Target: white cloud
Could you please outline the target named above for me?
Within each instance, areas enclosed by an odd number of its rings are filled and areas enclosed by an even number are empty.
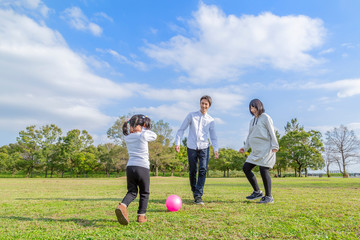
[[[29,124],[61,123],[61,127],[77,127],[92,130],[107,126],[113,119],[101,112],[100,108],[113,99],[123,99],[132,96],[133,84],[125,84],[121,86],[107,79],[94,75],[86,64],[83,58],[69,49],[65,41],[59,33],[23,15],[19,15],[10,10],[0,10],[0,81],[1,85],[0,92],[1,127],[3,129],[20,129]]]
[[[7,7],[9,7],[24,10],[32,10],[30,11],[37,10],[43,17],[47,17],[47,16],[50,10],[41,0],[0,0],[0,5]]]
[[[209,95],[212,97],[213,103],[208,113],[213,116],[218,124],[223,124],[224,120],[220,117],[214,117],[216,116],[220,116],[225,113],[232,114],[233,111],[243,103],[246,95],[244,89],[237,86],[225,86],[227,87],[215,88],[210,88],[186,90],[182,89],[161,89],[141,88],[138,90],[140,95],[148,99],[164,102],[168,102],[170,104],[165,104],[155,107],[134,108],[133,111],[145,113],[151,116],[155,116],[160,119],[167,119],[171,120],[182,121],[189,112],[196,111],[200,109],[200,98],[204,95]]]
[[[307,88],[325,89],[337,91],[337,96],[341,98],[350,97],[360,94],[360,79],[343,79],[345,80],[340,80],[328,83],[322,84],[310,84],[305,87]]]
[[[328,48],[330,49],[326,49],[320,52],[319,54],[321,55],[330,54],[328,53],[332,53],[336,50],[332,48]]]
[[[103,12],[99,12],[94,14],[97,18],[98,17],[108,20],[110,22],[114,22],[113,18],[112,18],[105,13]]]
[[[301,15],[297,16],[277,16],[269,12],[263,13],[258,16],[244,15],[240,17],[233,15],[227,15],[215,6],[211,6],[201,3],[198,11],[193,14],[193,19],[189,21],[191,32],[189,32],[190,38],[180,34],[173,37],[168,41],[157,44],[149,44],[145,52],[151,57],[165,65],[173,66],[179,70],[185,72],[187,80],[199,84],[213,81],[237,79],[248,67],[267,66],[282,70],[297,70],[304,69],[320,62],[306,52],[322,45],[326,31],[321,20]]]
[[[309,106],[307,110],[310,111],[315,111],[316,110],[316,106],[312,104],[312,105]]]
[[[97,52],[110,54],[113,57],[118,61],[122,63],[130,65],[136,68],[144,71],[148,69],[147,68],[146,64],[142,62],[135,59],[136,58],[135,54],[132,58],[133,59],[128,59],[128,58],[120,54],[116,51],[111,49],[98,49],[100,48],[96,49]]]
[[[308,126],[307,125],[306,130],[315,130],[320,131],[323,135],[324,138],[327,131],[331,131],[335,128],[337,128],[341,125],[340,124],[336,126],[325,125],[319,126]],[[353,123],[344,124],[342,124],[350,130],[353,130],[358,137],[359,137],[360,131],[360,122],[351,122]]]
[[[79,7],[70,7],[72,8],[67,8],[63,13],[62,18],[69,23],[70,26],[78,30],[91,32],[92,34],[96,36],[100,36],[102,33],[102,28],[98,25],[90,21],[85,15]]]
[[[355,46],[353,43],[345,43],[341,44],[341,46],[348,49],[352,49],[356,47]]]

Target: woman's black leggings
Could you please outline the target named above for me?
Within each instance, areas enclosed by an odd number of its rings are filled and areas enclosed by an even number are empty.
[[[243,170],[248,180],[252,186],[255,192],[260,190],[258,185],[257,180],[252,170],[256,165],[251,163],[245,162],[245,164],[243,166]],[[264,186],[265,190],[265,195],[267,196],[271,196],[271,178],[269,173],[269,169],[270,168],[266,167],[259,166],[260,171]]]

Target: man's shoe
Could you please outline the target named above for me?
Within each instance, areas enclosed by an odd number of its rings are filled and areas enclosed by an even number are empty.
[[[127,211],[127,207],[125,205],[121,204],[120,203],[116,209],[115,208],[115,213],[117,217],[118,221],[121,225],[128,225],[129,221]]]
[[[262,204],[274,203],[274,201],[272,196],[264,196],[264,198],[263,196],[259,202],[257,203]]]
[[[260,191],[254,191],[251,195],[246,197],[247,200],[255,200],[263,197],[263,195],[262,191],[258,190]]]
[[[201,197],[196,197],[194,201],[194,203],[200,205],[204,205],[204,203]]]
[[[141,223],[145,223],[147,220],[146,216],[144,215],[138,215],[137,218],[137,222]]]

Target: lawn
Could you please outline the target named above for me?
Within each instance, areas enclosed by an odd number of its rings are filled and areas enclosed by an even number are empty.
[[[151,192],[147,215],[149,222],[142,224],[136,223],[136,213],[138,205],[138,198],[128,208],[130,222],[128,226],[119,226],[114,213],[115,208],[126,192],[126,177],[106,179],[62,179],[58,178],[50,179],[39,178],[33,179],[0,179],[0,239],[360,239],[360,178],[273,178],[273,187],[274,204],[264,205],[246,201],[244,197],[252,192],[249,184],[245,178],[207,178],[203,198],[205,203],[204,207],[193,204],[188,178],[168,177],[151,177]],[[166,197],[172,194],[178,194],[183,200],[182,208],[177,212],[167,212],[165,205]]]

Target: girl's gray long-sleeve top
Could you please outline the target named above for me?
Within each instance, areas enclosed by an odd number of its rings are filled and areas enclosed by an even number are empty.
[[[259,117],[255,117],[250,121],[249,128],[249,132],[244,148],[246,152],[250,147],[252,151],[248,157],[247,156],[246,162],[261,166],[272,168],[275,164],[276,160],[276,153],[271,151],[274,149],[279,149],[278,142],[275,133],[272,120],[270,116],[263,112]]]

